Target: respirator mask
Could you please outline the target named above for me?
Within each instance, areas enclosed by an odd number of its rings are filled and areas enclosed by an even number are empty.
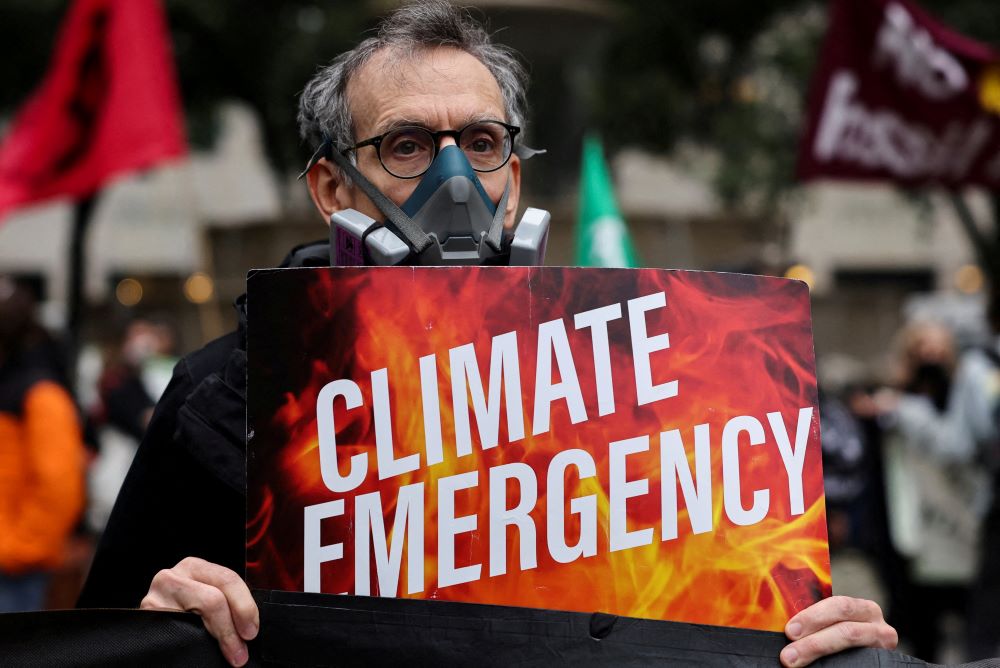
[[[503,167],[515,150],[523,160],[542,151],[512,145],[519,128],[495,121],[481,121],[457,130],[433,131],[417,127],[399,128],[341,151],[327,139],[311,158],[303,176],[323,157],[337,165],[386,217],[381,222],[351,208],[333,213],[330,222],[330,262],[332,266],[451,265],[537,265],[543,262],[550,214],[540,209],[528,208],[514,230],[504,230],[503,222],[511,184],[509,176],[499,203],[493,204],[476,173],[495,171]],[[421,179],[411,196],[398,207],[369,181],[344,153],[371,145],[377,152],[383,168],[394,177]],[[456,143],[439,148],[441,135],[454,137]]]

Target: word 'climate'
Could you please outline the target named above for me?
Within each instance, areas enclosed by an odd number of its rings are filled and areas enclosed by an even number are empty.
[[[456,455],[461,458],[473,454],[470,407],[475,416],[481,448],[487,450],[499,444],[501,395],[505,397],[506,428],[510,443],[524,439],[525,429],[521,368],[517,332],[511,331],[492,337],[488,388],[484,387],[473,343],[463,344],[449,349]],[[564,320],[559,318],[538,325],[532,422],[532,436],[549,432],[554,402],[565,401],[572,424],[589,420]],[[334,493],[347,493],[361,486],[369,472],[368,454],[363,452],[352,455],[345,475],[338,464],[334,402],[343,398],[349,411],[364,407],[363,390],[351,379],[339,379],[326,384],[318,394],[316,405],[320,465],[323,482]],[[637,405],[641,406],[678,395],[677,380],[653,383],[650,354],[670,348],[668,333],[648,334],[646,312],[667,306],[664,292],[659,292],[626,301],[630,334]],[[575,314],[573,320],[576,330],[589,329],[592,346],[598,416],[604,416],[616,412],[608,328],[610,322],[622,318],[622,304],[616,303]],[[382,480],[416,471],[421,465],[419,452],[400,457],[394,453],[388,370],[382,367],[370,373],[378,477]],[[440,464],[444,459],[436,353],[419,358],[421,396],[423,411],[426,466]],[[558,372],[559,380],[553,382],[553,370]]]

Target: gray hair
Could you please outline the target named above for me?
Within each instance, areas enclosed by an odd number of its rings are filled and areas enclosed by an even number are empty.
[[[527,73],[511,48],[491,42],[488,32],[466,10],[455,7],[446,0],[420,0],[395,10],[382,21],[375,36],[364,40],[353,49],[338,56],[328,65],[320,69],[308,83],[300,96],[298,118],[301,139],[315,149],[328,137],[336,146],[345,147],[355,142],[352,117],[346,94],[346,90],[351,77],[381,49],[391,48],[404,55],[411,55],[418,50],[436,47],[453,47],[466,52],[478,59],[492,74],[498,83],[505,104],[506,122],[522,127],[525,121]]]

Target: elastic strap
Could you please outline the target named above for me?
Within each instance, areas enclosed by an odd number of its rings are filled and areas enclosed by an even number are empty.
[[[432,243],[432,239],[397,206],[382,193],[344,156],[342,156],[328,140],[324,143],[327,147],[327,153],[325,157],[334,161],[350,177],[397,228],[413,251],[418,254],[422,252]]]
[[[366,265],[369,266],[373,265],[372,259],[366,243],[368,235],[386,226],[381,222],[376,222],[367,228],[362,234],[360,242],[361,244],[363,258]]]
[[[486,242],[494,252],[499,253],[502,251],[501,245],[505,210],[511,186],[512,180],[510,176],[508,176],[507,184],[499,201],[488,233],[486,238]]]

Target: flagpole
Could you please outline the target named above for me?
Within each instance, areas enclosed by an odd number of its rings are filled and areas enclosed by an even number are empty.
[[[171,51],[169,32],[160,0],[73,0],[69,5],[44,81],[14,117],[0,144],[0,163],[18,167],[4,171],[0,180],[0,214],[59,196],[83,196],[73,206],[65,296],[66,360],[70,377],[80,345],[85,314],[86,240],[102,185],[121,174],[150,169],[160,162],[184,156],[187,152],[181,103]]]
[[[67,316],[66,327],[68,348],[67,371],[71,385],[75,384],[77,361],[80,348],[84,301],[84,284],[86,273],[86,257],[85,252],[87,231],[90,225],[98,196],[96,192],[82,198],[75,203],[73,210],[73,223],[69,251],[69,268],[67,291]]]
[[[991,284],[995,288],[1000,277],[1000,259],[996,256],[1000,250],[1000,218],[995,222],[995,233],[991,234],[980,227],[963,194],[956,190],[949,192],[951,202],[964,231],[974,249],[979,265],[986,273]]]

